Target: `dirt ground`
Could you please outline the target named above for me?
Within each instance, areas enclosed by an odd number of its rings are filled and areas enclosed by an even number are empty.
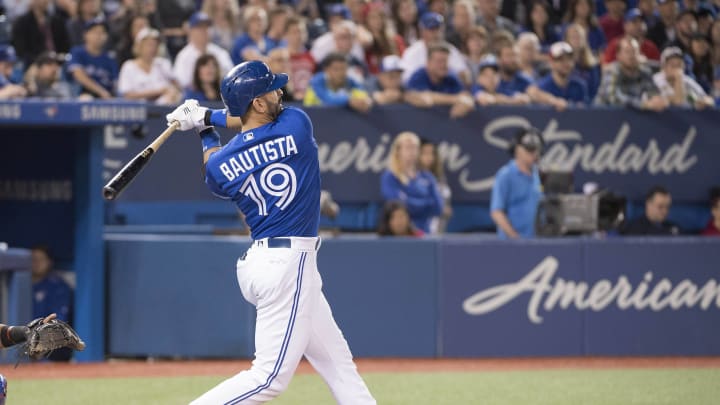
[[[361,373],[384,372],[441,372],[446,371],[469,372],[550,369],[598,369],[621,368],[720,368],[720,357],[710,357],[596,358],[581,358],[446,359],[405,359],[385,358],[355,359]],[[51,363],[24,363],[15,368],[13,364],[0,364],[0,373],[11,379],[70,378],[94,378],[165,376],[229,376],[248,368],[250,364],[249,360],[152,361],[144,360],[110,360],[101,363],[63,364]],[[301,362],[298,373],[314,373],[312,367],[306,362]]]

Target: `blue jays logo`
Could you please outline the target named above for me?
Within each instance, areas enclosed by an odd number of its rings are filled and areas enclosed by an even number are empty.
[[[56,106],[50,106],[45,109],[45,114],[50,118],[54,118],[58,111],[58,107]]]
[[[249,132],[245,134],[244,133],[242,140],[243,138],[243,142],[248,142],[254,139],[254,135],[253,132]]]

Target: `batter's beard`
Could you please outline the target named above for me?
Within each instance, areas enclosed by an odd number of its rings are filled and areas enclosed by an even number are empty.
[[[272,109],[268,113],[274,122],[275,119],[276,120],[284,108],[281,102],[278,102],[278,103],[274,105]]]

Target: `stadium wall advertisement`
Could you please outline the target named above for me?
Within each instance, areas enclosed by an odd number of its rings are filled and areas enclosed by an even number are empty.
[[[331,190],[338,201],[349,202],[377,201],[381,200],[378,176],[384,170],[393,138],[402,131],[411,131],[438,143],[455,201],[462,203],[487,202],[495,173],[509,158],[507,150],[511,136],[518,128],[533,125],[541,129],[547,143],[543,159],[543,167],[573,170],[577,185],[592,181],[635,200],[642,199],[644,192],[654,184],[663,184],[672,190],[675,201],[706,201],[708,185],[717,183],[720,164],[712,152],[720,149],[720,139],[715,134],[714,125],[720,117],[719,111],[669,111],[660,115],[642,111],[607,109],[578,109],[561,112],[537,108],[483,108],[460,120],[449,120],[445,109],[420,110],[405,106],[389,106],[363,115],[340,109],[308,108],[307,112],[312,117],[318,144],[324,187]],[[166,183],[168,178],[198,178],[199,154],[195,136],[175,136],[155,159],[154,169],[140,177],[124,196],[129,201],[180,200],[211,200],[211,196],[201,184],[156,186]],[[128,161],[147,141],[121,131],[106,140],[106,176]],[[147,129],[148,134],[159,133],[165,126],[164,111],[151,109]],[[227,140],[234,134],[224,130],[222,139]]]

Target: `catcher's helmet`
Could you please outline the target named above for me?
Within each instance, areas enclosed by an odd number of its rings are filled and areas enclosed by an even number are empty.
[[[240,117],[246,113],[253,99],[271,91],[276,90],[284,86],[288,81],[288,77],[286,73],[273,74],[269,68],[264,62],[258,61],[247,61],[239,64],[229,71],[223,79],[220,87],[222,99],[231,115]]]
[[[7,380],[4,376],[0,374],[0,405],[5,405],[7,394]]]

